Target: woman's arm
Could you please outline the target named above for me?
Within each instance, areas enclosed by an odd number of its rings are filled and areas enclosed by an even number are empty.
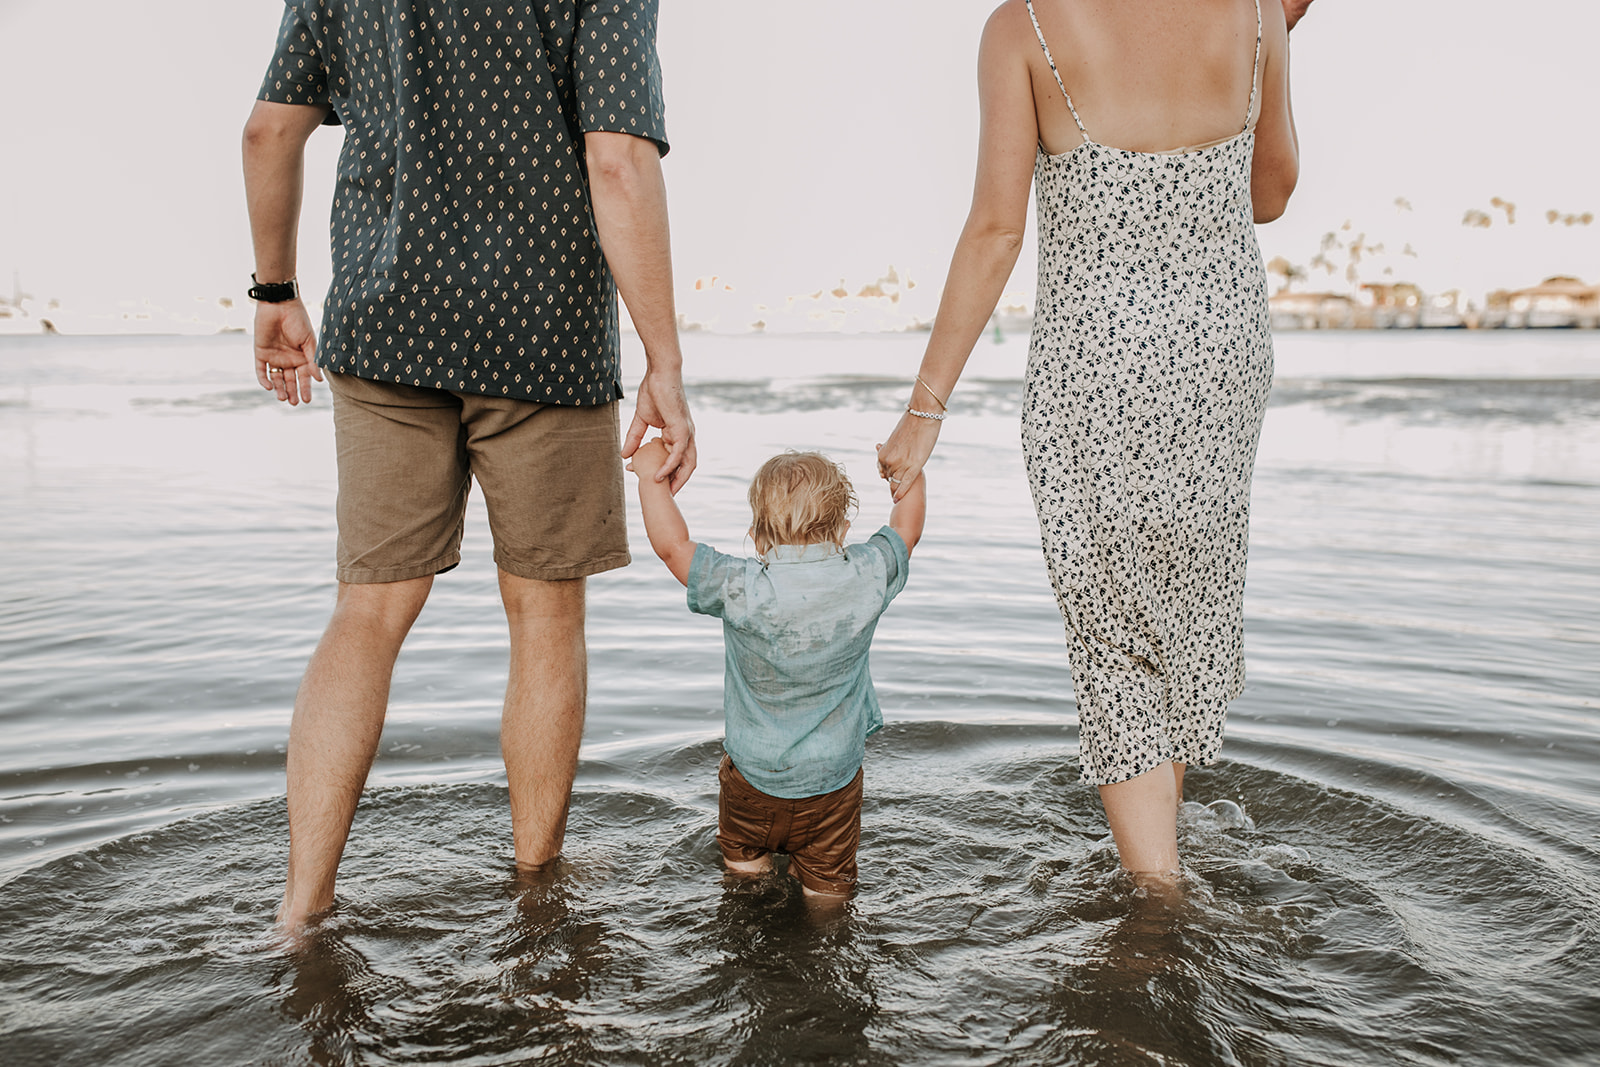
[[[1290,100],[1288,31],[1283,6],[1264,3],[1261,7],[1263,22],[1263,63],[1260,114],[1258,118],[1251,176],[1251,191],[1254,220],[1258,223],[1270,222],[1281,216],[1297,183],[1299,171],[1298,144]]]
[[[977,171],[971,209],[955,249],[932,332],[919,371],[923,384],[913,386],[909,407],[937,413],[951,393],[1010,276],[1022,242],[1038,136],[1026,47],[1034,46],[1033,30],[1021,0],[1008,0],[988,19],[980,46],[978,70],[981,121]],[[879,452],[879,474],[891,479],[896,501],[914,485],[937,440],[939,422],[906,413]]]

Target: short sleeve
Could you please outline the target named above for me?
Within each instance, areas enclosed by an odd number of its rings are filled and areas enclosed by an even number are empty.
[[[614,132],[634,135],[653,141],[663,157],[669,148],[666,136],[660,66],[656,48],[657,0],[580,0],[576,40],[576,74],[580,128],[584,132]]]
[[[698,543],[692,558],[686,585],[687,605],[691,612],[723,618],[727,622],[738,626],[748,613],[746,590],[747,560],[721,553],[703,543]]]
[[[257,99],[275,103],[329,107],[329,99],[326,70],[312,34],[298,8],[292,4],[286,4],[276,49],[261,86]],[[330,107],[327,123],[337,124],[338,120]]]
[[[867,547],[881,553],[887,564],[887,582],[884,600],[884,608],[903,590],[906,583],[909,563],[909,552],[903,538],[887,524],[871,536],[866,543]]]

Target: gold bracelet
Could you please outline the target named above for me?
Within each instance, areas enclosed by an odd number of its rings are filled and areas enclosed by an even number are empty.
[[[938,395],[919,374],[915,374],[915,381],[923,387],[939,406],[940,410],[944,412],[949,412],[946,403]]]

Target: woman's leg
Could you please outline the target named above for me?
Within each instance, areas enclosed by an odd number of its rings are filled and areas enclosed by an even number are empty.
[[[1176,839],[1176,815],[1179,797],[1176,786],[1182,775],[1181,765],[1164,763],[1144,774],[1123,782],[1098,787],[1123,868],[1135,873],[1148,874],[1172,874],[1179,869]]]

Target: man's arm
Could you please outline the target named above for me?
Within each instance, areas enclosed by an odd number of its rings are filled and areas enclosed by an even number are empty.
[[[304,147],[312,132],[322,123],[328,112],[327,107],[257,101],[244,129],[242,146],[246,195],[254,249],[256,280],[261,283],[285,282],[295,278],[298,228],[303,186]],[[314,360],[315,336],[304,302],[298,298],[278,303],[257,303],[254,330],[255,373],[261,385],[292,405],[312,400],[312,379],[323,380]]]
[[[669,453],[661,439],[654,439],[636,449],[628,468],[639,476],[639,494],[647,535],[653,549],[680,582],[687,587],[690,568],[697,544],[691,540],[686,522],[673,497],[673,492],[668,483],[658,477],[658,471],[669,461]]]
[[[634,456],[649,427],[657,427],[670,453],[652,477],[667,481],[674,494],[687,482],[697,463],[694,430],[682,384],[682,357],[677,334],[665,185],[657,145],[648,139],[615,132],[591,132],[584,135],[591,195],[602,251],[645,350],[648,366],[636,396],[636,412],[621,449],[624,458]]]
[[[908,556],[918,543],[924,527],[926,508],[926,490],[927,476],[925,468],[911,486],[894,505],[891,511],[888,525],[898,534],[906,544]]]

